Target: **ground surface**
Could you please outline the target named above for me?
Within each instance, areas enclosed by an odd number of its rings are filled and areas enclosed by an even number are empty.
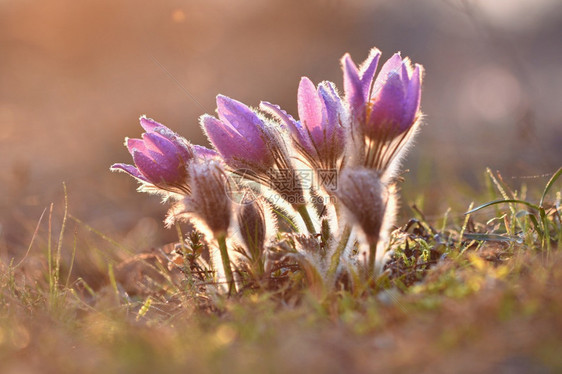
[[[89,267],[84,266],[83,254],[76,254],[74,267],[81,262],[81,277],[69,275],[73,246],[61,247],[60,273],[57,266],[58,227],[51,227],[51,277],[48,269],[49,231],[39,230],[33,245],[46,245],[46,251],[38,255],[32,252],[22,260],[3,264],[0,300],[0,371],[4,373],[119,372],[270,372],[274,373],[303,372],[347,373],[352,372],[448,373],[453,372],[480,373],[552,373],[562,371],[562,255],[553,248],[540,250],[515,242],[465,240],[442,247],[431,241],[422,222],[417,228],[396,232],[413,243],[406,250],[397,248],[399,255],[388,265],[387,278],[380,281],[384,289],[325,293],[273,289],[267,292],[256,290],[228,298],[188,287],[181,272],[169,270],[165,254],[171,247],[156,248],[140,255],[123,254],[123,262],[115,254],[125,250],[102,233],[82,229],[67,233],[71,243],[90,241]],[[417,244],[427,239],[427,257]],[[453,239],[453,229],[446,232]],[[75,239],[81,231],[83,238]]]

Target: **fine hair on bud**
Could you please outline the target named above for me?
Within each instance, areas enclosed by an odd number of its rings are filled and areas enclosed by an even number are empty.
[[[264,247],[266,234],[265,219],[263,207],[256,201],[242,205],[238,208],[237,215],[237,221],[244,246],[248,250],[248,254],[253,261],[259,261],[261,257]]]
[[[361,228],[369,245],[376,244],[379,238],[386,207],[386,188],[381,182],[379,174],[376,170],[365,168],[345,168],[340,174],[336,195],[339,201],[344,207],[350,220]]]
[[[185,198],[185,208],[191,218],[195,218],[195,222],[199,221],[216,237],[226,234],[230,225],[232,203],[230,198],[227,194],[227,180],[223,169],[219,163],[212,161],[205,161],[191,164],[189,170],[191,180],[192,195]],[[200,227],[197,227],[202,231],[207,231]]]

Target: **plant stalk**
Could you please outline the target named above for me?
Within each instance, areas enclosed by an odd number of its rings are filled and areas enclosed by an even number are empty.
[[[368,265],[368,269],[367,269],[369,277],[374,277],[375,273],[375,263],[377,248],[377,244],[378,240],[371,240],[373,241],[369,241],[369,252]]]
[[[340,260],[344,250],[346,247],[350,237],[352,229],[351,226],[346,224],[344,228],[337,247],[332,257],[330,262],[330,266],[328,272],[328,279],[330,279],[335,275],[340,262]]]
[[[306,227],[310,234],[316,234],[316,230],[315,229],[311,218],[306,205],[301,205],[301,206],[297,208],[298,213],[300,214],[306,226]]]
[[[228,289],[230,295],[233,291],[236,292],[236,288],[234,282],[233,275],[228,254],[226,243],[226,234],[222,234],[217,236],[217,240],[219,247],[221,257],[225,274],[226,280],[228,284]]]

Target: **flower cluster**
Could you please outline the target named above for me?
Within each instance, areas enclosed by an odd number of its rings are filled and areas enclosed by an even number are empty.
[[[333,82],[324,81],[316,86],[308,77],[302,77],[298,89],[298,119],[274,104],[262,101],[257,110],[223,95],[217,96],[217,116],[204,114],[199,121],[214,150],[192,144],[165,126],[143,116],[140,121],[145,132],[140,139],[125,139],[135,165],[113,164],[112,170],[124,171],[140,181],[142,190],[159,193],[175,202],[169,212],[166,222],[170,225],[179,220],[187,220],[204,235],[211,252],[210,261],[198,259],[217,282],[222,278],[230,292],[235,292],[248,281],[265,282],[292,269],[291,264],[297,264],[311,284],[315,282],[330,288],[346,275],[351,279],[372,280],[380,271],[396,211],[396,175],[400,160],[417,132],[421,118],[420,103],[423,68],[396,54],[386,61],[376,75],[381,52],[374,48],[359,68],[347,53],[342,59],[344,90],[342,96]]]

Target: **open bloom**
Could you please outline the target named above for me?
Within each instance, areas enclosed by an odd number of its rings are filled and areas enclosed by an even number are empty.
[[[409,59],[402,59],[399,52],[395,54],[384,64],[373,83],[373,81],[380,56],[380,51],[374,48],[365,62],[358,69],[348,53],[342,59],[345,94],[354,120],[358,123],[364,135],[370,138],[395,137],[409,130],[420,116],[421,80],[423,69],[418,63],[413,67]]]
[[[207,114],[202,116],[200,120],[203,129],[210,141],[220,154],[228,165],[234,168],[247,168],[252,169],[252,165],[259,165],[266,170],[273,165],[274,160],[271,154],[266,124],[257,114],[244,104],[240,102],[222,95],[218,95],[216,100],[217,106],[218,119]]]
[[[326,81],[319,84],[317,89],[309,78],[302,77],[298,89],[298,110],[300,122],[295,120],[277,106],[266,102],[260,103],[263,109],[279,117],[289,130],[292,135],[295,146],[315,167],[330,168],[336,168],[336,162],[343,152],[345,136],[343,125],[346,115],[346,111],[333,83]]]
[[[146,132],[142,134],[141,139],[131,138],[126,138],[125,144],[133,158],[135,165],[118,163],[111,166],[111,170],[123,171],[138,179],[146,184],[151,184],[164,190],[185,194],[190,194],[187,166],[199,154],[204,157],[212,157],[212,151],[202,147],[191,146],[187,141],[165,126],[142,115],[139,122]]]

